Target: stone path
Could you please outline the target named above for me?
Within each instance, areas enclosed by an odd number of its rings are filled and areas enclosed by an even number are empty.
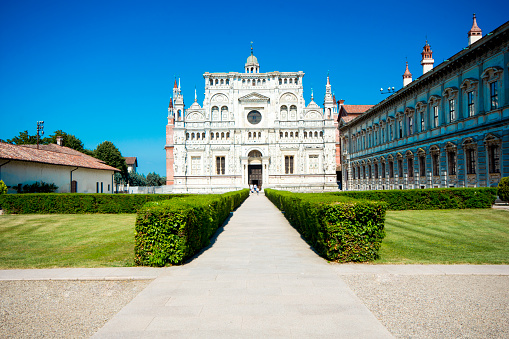
[[[308,338],[329,336],[336,337],[388,338],[393,337],[338,276],[327,262],[315,254],[288,223],[279,210],[263,195],[249,197],[234,214],[210,248],[186,265],[172,268],[157,278],[103,327],[94,337],[100,338],[119,337],[135,338],[144,337],[176,337],[180,338],[197,337],[233,337],[237,338],[280,337]]]

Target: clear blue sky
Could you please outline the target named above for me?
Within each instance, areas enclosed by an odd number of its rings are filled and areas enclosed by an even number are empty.
[[[0,0],[0,139],[12,138],[24,130],[36,134],[36,121],[44,119],[46,136],[59,128],[82,139],[86,148],[93,149],[104,140],[112,141],[125,156],[138,156],[139,172],[146,174],[153,171],[165,176],[165,130],[168,103],[172,93],[174,77],[180,76],[186,107],[193,103],[196,85],[200,104],[203,100],[204,72],[242,72],[252,42],[262,71],[303,71],[306,102],[313,87],[316,102],[322,105],[328,69],[336,98],[346,100],[346,104],[375,104],[385,97],[379,93],[380,86],[401,88],[406,56],[415,79],[422,74],[420,53],[427,37],[434,54],[435,66],[467,45],[467,33],[472,23],[472,14],[476,13],[484,35],[509,20],[509,1],[411,1],[404,3],[397,1],[224,1],[51,1]]]

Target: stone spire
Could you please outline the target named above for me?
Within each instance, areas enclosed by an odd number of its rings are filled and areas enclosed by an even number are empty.
[[[421,53],[422,57],[421,64],[423,68],[423,74],[427,73],[429,71],[433,68],[434,63],[434,59],[432,57],[432,51],[430,45],[429,45],[427,40],[426,39],[426,43],[423,48],[423,52]]]
[[[409,70],[408,66],[408,62],[406,62],[406,69],[403,75],[403,88],[412,82],[412,75]]]
[[[482,38],[482,31],[478,26],[476,20],[476,16],[474,12],[473,17],[473,23],[471,28],[469,32],[468,33],[468,45],[470,45]]]
[[[326,87],[326,91],[324,99],[324,105],[325,115],[327,119],[333,118],[332,117],[335,112],[335,107],[334,100],[331,89],[329,74],[329,72],[328,71]]]

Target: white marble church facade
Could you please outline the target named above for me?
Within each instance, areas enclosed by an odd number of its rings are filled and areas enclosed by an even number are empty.
[[[173,192],[221,192],[246,188],[252,183],[264,188],[273,188],[297,191],[336,190],[336,135],[334,120],[337,114],[328,77],[323,109],[312,100],[306,105],[303,95],[303,72],[275,72],[261,73],[258,61],[252,51],[245,65],[245,72],[205,73],[205,98],[202,106],[196,101],[186,110],[179,83],[175,82],[172,99],[168,111],[168,123],[166,131],[167,185],[173,185]]]

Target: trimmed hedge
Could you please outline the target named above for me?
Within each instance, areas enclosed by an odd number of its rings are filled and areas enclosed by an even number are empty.
[[[175,194],[132,194],[128,195],[124,194],[103,194],[55,193],[37,194],[8,194],[0,195],[0,206],[5,213],[18,214],[73,214],[96,213],[135,213],[146,203],[152,201],[166,200],[184,196]]]
[[[509,177],[505,177],[503,178],[502,178],[498,185],[497,192],[498,195],[500,200],[504,201],[509,202]]]
[[[323,257],[329,260],[341,262],[360,262],[378,259],[378,251],[385,236],[384,225],[386,204],[382,202],[361,200],[329,194],[316,194],[294,193],[269,189],[265,189],[265,194],[280,210],[284,211],[285,216],[292,226],[296,228],[306,241]]]
[[[388,210],[418,210],[441,209],[491,208],[495,201],[497,193],[497,188],[485,187],[481,188],[443,188],[421,189],[395,190],[350,191],[346,191],[335,193],[327,193],[351,198],[381,201],[386,202]]]
[[[146,266],[160,266],[181,264],[187,259],[209,244],[210,238],[228,217],[230,212],[240,205],[249,195],[249,189],[218,195],[200,195],[147,203],[138,212],[135,229],[135,264]]]

